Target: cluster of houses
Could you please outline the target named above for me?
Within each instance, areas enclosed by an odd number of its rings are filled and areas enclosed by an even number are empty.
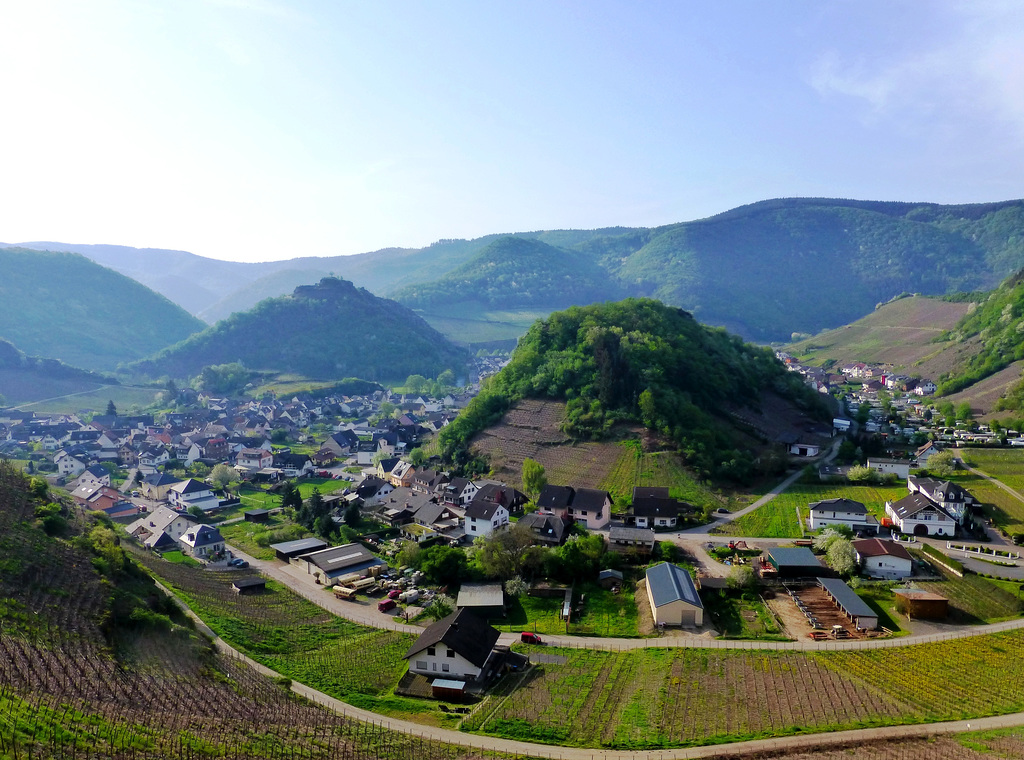
[[[801,364],[791,355],[784,351],[776,351],[776,357],[786,365],[789,370],[801,374],[810,386],[822,393],[830,393],[835,389],[854,381],[861,383],[866,390],[876,393],[881,390],[915,395],[919,397],[932,396],[938,388],[931,380],[912,377],[896,373],[892,366],[856,362],[839,367],[837,371],[830,371],[819,367]]]
[[[885,529],[911,535],[926,536],[953,537],[959,527],[963,527],[981,509],[978,500],[962,487],[952,482],[928,478],[907,477],[908,494],[903,498],[885,503],[885,517],[880,523],[867,509],[863,503],[847,498],[837,498],[818,501],[809,505],[808,527],[813,531],[836,525],[846,526],[859,535],[874,535]]]

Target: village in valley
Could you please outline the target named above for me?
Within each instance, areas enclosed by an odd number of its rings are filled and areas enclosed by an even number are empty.
[[[585,658],[580,650],[628,651],[652,646],[720,650],[755,646],[779,653],[872,649],[896,638],[919,644],[970,635],[979,626],[1021,620],[1024,571],[1017,546],[1024,537],[1024,497],[1015,488],[1019,433],[979,424],[968,413],[935,405],[931,381],[897,375],[888,368],[853,363],[832,373],[804,366],[782,351],[776,356],[815,389],[836,399],[831,431],[819,427],[766,442],[787,457],[782,477],[768,477],[741,496],[695,504],[684,499],[680,480],[657,483],[637,477],[625,496],[595,482],[550,482],[542,464],[526,458],[518,480],[452,471],[442,465],[433,442],[479,389],[433,386],[438,395],[380,389],[365,394],[297,393],[290,397],[226,398],[183,390],[160,412],[68,414],[0,410],[0,452],[118,529],[139,560],[198,610],[241,619],[288,595],[368,631],[396,637],[374,653],[377,685],[330,690],[347,666],[343,657],[318,689],[388,715],[509,738],[528,738],[524,726],[553,742],[593,746],[594,737],[563,726],[548,704],[577,676],[590,680],[618,664]],[[627,731],[616,713],[598,717],[588,706],[582,715],[599,732]],[[260,650],[214,627],[227,642],[258,659]],[[478,360],[481,377],[501,369],[503,359]],[[704,739],[744,733],[710,726]],[[684,738],[654,739],[640,731],[646,747]]]

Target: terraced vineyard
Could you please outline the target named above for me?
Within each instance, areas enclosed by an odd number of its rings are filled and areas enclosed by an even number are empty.
[[[657,649],[612,652],[547,648],[544,653],[565,663],[545,662],[518,681],[511,681],[481,705],[463,724],[464,729],[507,737],[581,746],[643,749],[736,741],[762,736],[838,730],[848,728],[970,718],[1015,712],[1024,708],[1024,675],[1017,662],[1024,653],[1024,632],[1016,632],[897,648],[836,652],[804,653],[733,650]]]
[[[597,488],[621,456],[621,450],[616,444],[587,442],[574,444],[559,428],[565,412],[565,404],[558,402],[527,399],[516,403],[497,425],[491,427],[474,437],[470,448],[488,457],[495,476],[507,482],[519,483],[523,459],[529,457],[539,462],[546,468],[547,482]]]
[[[220,636],[234,647],[276,671],[345,701],[365,707],[373,707],[376,699],[390,693],[405,670],[404,654],[415,639],[407,634],[365,627],[337,617],[273,581],[267,581],[267,594],[237,595],[230,586],[238,573],[216,573],[166,562],[140,551],[135,557],[175,589],[196,613]]]

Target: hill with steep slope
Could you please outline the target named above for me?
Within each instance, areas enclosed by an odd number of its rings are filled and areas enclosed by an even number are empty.
[[[128,367],[130,371],[154,376],[169,375],[180,378],[196,375],[206,366],[238,361],[250,370],[285,371],[316,379],[358,377],[369,380],[398,380],[414,373],[434,377],[446,369],[461,370],[469,357],[409,310],[392,301],[379,298],[343,279],[325,278],[316,285],[297,287],[292,295],[264,300],[249,311],[235,314],[200,333]]]
[[[517,400],[532,398],[566,401],[561,430],[572,440],[611,436],[619,423],[638,423],[675,443],[691,466],[705,477],[745,480],[753,474],[756,452],[779,438],[760,439],[760,429],[795,431],[812,435],[829,412],[819,394],[813,393],[778,361],[770,350],[750,345],[724,331],[702,326],[688,312],[647,299],[629,299],[619,302],[572,307],[535,323],[520,341],[509,364],[496,375],[460,416],[440,433],[440,445],[447,460],[470,465],[473,437],[498,421]],[[765,419],[761,407],[773,406],[778,396],[787,404],[788,425]]]
[[[10,248],[0,250],[0,336],[32,355],[57,359],[72,365],[92,370],[112,370],[120,363],[142,358],[182,339],[203,328],[203,324],[180,307],[128,277],[99,265],[81,255]]]
[[[93,391],[105,386],[119,384],[117,379],[94,372],[75,368],[53,359],[28,356],[8,341],[0,339],[0,396],[9,406],[46,398]]]

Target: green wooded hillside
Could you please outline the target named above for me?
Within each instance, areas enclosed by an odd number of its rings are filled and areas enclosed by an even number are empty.
[[[0,251],[0,337],[13,343],[28,354],[60,360],[68,364],[92,370],[112,370],[120,363],[141,358],[181,340],[204,327],[203,323],[167,299],[126,276],[105,268],[78,254],[7,248]]]
[[[520,307],[543,307],[554,309],[623,297],[623,289],[608,277],[608,272],[590,257],[574,251],[558,248],[538,240],[506,235],[492,242],[470,261],[436,281],[404,288],[394,294],[394,299],[410,307],[427,311],[448,310],[454,303],[463,310],[475,304],[487,308],[503,308],[510,304]]]
[[[675,441],[692,467],[709,476],[743,479],[751,473],[752,457],[735,436],[736,429],[726,408],[747,405],[756,408],[764,392],[774,392],[821,415],[820,400],[778,362],[770,350],[753,346],[723,330],[705,327],[683,310],[648,299],[629,299],[619,302],[572,307],[535,323],[520,341],[509,364],[491,380],[460,416],[440,433],[441,448],[448,459],[466,461],[471,437],[497,420],[518,398],[558,398],[568,401],[564,431],[574,438],[600,437],[610,432],[616,421],[637,421]]]
[[[200,333],[145,360],[132,364],[127,370],[156,377],[167,374],[179,378],[196,375],[206,366],[238,361],[251,370],[285,371],[316,379],[358,377],[369,380],[396,379],[418,374],[434,377],[445,369],[461,369],[468,356],[410,311],[396,302],[378,298],[349,282],[334,278],[324,278],[318,285],[298,287],[292,295],[264,300],[249,311],[235,314]]]

